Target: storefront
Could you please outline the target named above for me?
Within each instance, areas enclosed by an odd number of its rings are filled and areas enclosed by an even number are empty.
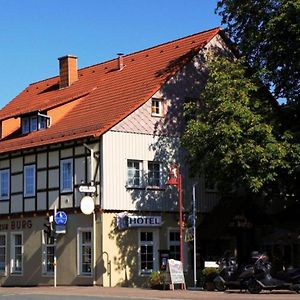
[[[45,225],[48,221],[48,216],[36,216],[12,219],[1,220],[0,225],[0,280],[1,286],[19,286],[42,285],[53,285],[54,279],[54,258],[55,252],[57,259],[57,285],[91,285],[93,281],[92,250],[92,220],[90,216],[86,216],[79,213],[70,213],[68,216],[68,222],[66,226],[66,233],[57,235],[56,244],[54,238],[48,234]],[[96,283],[101,284],[99,275]],[[100,223],[96,222],[97,230]]]

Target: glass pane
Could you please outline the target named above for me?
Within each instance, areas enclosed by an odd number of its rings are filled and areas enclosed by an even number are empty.
[[[28,194],[34,194],[34,167],[30,166],[25,168],[25,193]]]
[[[46,271],[49,272],[54,272],[54,246],[47,246],[46,263]]]
[[[140,241],[144,242],[149,241],[151,241],[152,243],[153,239],[153,233],[151,232],[141,232],[140,237]]]
[[[31,120],[31,131],[36,131],[37,129],[37,117],[32,117]]]
[[[15,247],[15,271],[19,271],[18,272],[22,271],[22,248],[20,247]]]
[[[29,118],[23,118],[22,121],[22,133],[28,133],[29,131]]]
[[[140,180],[141,176],[140,163],[135,161],[128,161],[127,164],[127,169],[128,167],[127,173],[128,179],[127,179],[129,187],[130,186],[140,186]]]
[[[9,172],[7,171],[2,171],[1,174],[1,195],[2,197],[6,197],[8,196],[9,180]]]
[[[62,171],[62,181],[63,189],[71,189],[72,187],[72,169],[71,162],[63,162]]]
[[[82,232],[82,242],[83,244],[90,243],[91,243],[91,232]]]
[[[5,235],[0,235],[0,246],[5,246],[6,244],[6,239]]]
[[[22,235],[18,234],[17,234],[13,237],[15,237],[15,246],[19,246],[22,245]]]

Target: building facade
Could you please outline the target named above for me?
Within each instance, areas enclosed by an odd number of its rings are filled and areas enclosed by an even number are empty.
[[[77,58],[69,55],[59,59],[60,72],[59,76],[31,84],[0,111],[1,129],[0,152],[0,285],[5,286],[32,285],[52,285],[54,281],[54,258],[56,257],[57,285],[87,285],[114,286],[118,285],[143,286],[152,271],[165,267],[165,257],[178,259],[180,238],[178,225],[179,219],[178,195],[176,187],[166,185],[171,164],[175,162],[179,165],[183,178],[183,212],[188,215],[191,211],[191,188],[196,179],[190,178],[184,163],[184,153],[180,148],[179,137],[184,125],[183,104],[185,99],[198,97],[206,76],[203,56],[210,51],[227,49],[221,30],[217,28],[92,66],[77,70]],[[218,201],[216,192],[205,190],[204,182],[200,180],[197,190],[198,198],[197,209],[204,213],[210,211]],[[49,231],[50,222],[56,211],[64,211],[68,218],[64,232],[53,237]],[[84,214],[81,209],[81,200],[86,196],[92,197],[95,208],[92,214]],[[184,243],[184,270],[189,274],[193,267],[188,243]]]

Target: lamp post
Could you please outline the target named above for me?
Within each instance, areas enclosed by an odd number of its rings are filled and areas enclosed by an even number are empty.
[[[183,256],[183,246],[182,229],[183,225],[182,218],[182,176],[180,172],[179,167],[176,165],[172,165],[170,171],[169,176],[167,182],[168,185],[173,185],[177,186],[177,190],[179,195],[179,225],[180,245],[180,260],[183,266],[184,261]]]

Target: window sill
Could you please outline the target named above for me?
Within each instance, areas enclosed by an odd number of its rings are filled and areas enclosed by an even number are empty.
[[[42,277],[50,277],[50,278],[54,277],[54,273],[44,273],[43,272]]]
[[[92,274],[79,274],[76,276],[86,278],[91,278],[92,276]]]
[[[136,186],[126,186],[124,187],[128,190],[144,190],[159,191],[165,191],[166,189],[167,188],[163,187],[147,186],[142,187]]]
[[[0,198],[0,202],[9,201],[10,200],[9,196],[8,198],[4,197],[6,198]]]
[[[60,193],[63,194],[72,194],[73,192],[73,190],[61,190]]]
[[[163,118],[163,115],[161,114],[153,114],[152,112],[151,117],[162,118]]]
[[[33,198],[37,196],[34,194],[27,194],[25,195],[24,193],[24,198]]]
[[[18,273],[14,272],[16,273],[11,273],[11,276],[15,276],[20,277],[18,276],[23,276],[23,273]]]

